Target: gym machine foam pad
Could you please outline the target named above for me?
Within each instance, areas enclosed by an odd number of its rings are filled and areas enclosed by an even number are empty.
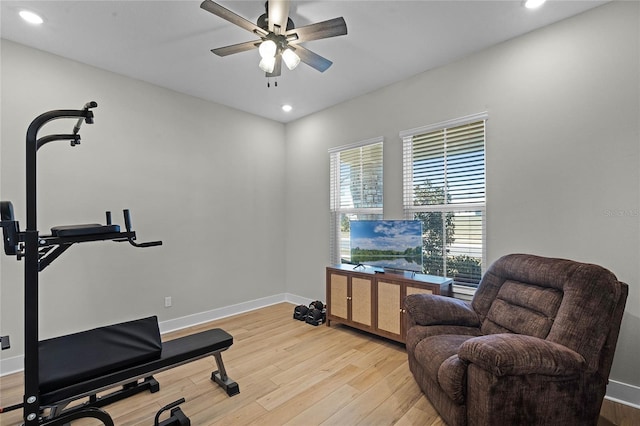
[[[39,343],[39,365],[40,390],[44,393],[101,376],[138,364],[160,358],[162,350],[162,345],[156,316],[133,321],[112,325],[41,341]]]
[[[211,355],[215,354],[227,349],[233,344],[233,337],[222,329],[212,329],[161,343],[156,316],[103,327],[46,340],[39,341],[39,369],[41,400],[41,405],[45,406],[54,405],[61,401],[71,400],[133,380],[146,377],[155,373]]]

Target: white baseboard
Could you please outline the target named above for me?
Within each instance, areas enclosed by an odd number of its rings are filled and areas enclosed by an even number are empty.
[[[254,310],[279,303],[286,302],[296,305],[307,305],[313,300],[288,293],[281,294],[258,299],[183,317],[160,322],[159,327],[161,334],[170,332]],[[640,387],[613,380],[610,380],[607,389],[606,399],[635,408],[640,409]],[[24,367],[23,356],[0,359],[0,377],[6,375],[22,371]]]
[[[626,405],[640,410],[640,387],[620,382],[613,380],[609,380],[606,393],[605,398],[611,401]]]
[[[24,368],[24,356],[16,356],[11,358],[1,359],[0,362],[0,377],[5,375],[14,373],[22,371]]]
[[[247,312],[283,302],[291,302],[291,299],[297,299],[298,296],[282,293],[277,295],[271,296],[211,310],[170,320],[159,322],[160,333],[163,334],[231,316]]]

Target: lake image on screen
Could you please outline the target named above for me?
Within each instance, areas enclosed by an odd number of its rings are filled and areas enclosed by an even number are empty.
[[[409,271],[422,272],[422,225],[421,221],[399,220],[376,220],[372,221],[350,221],[350,233],[351,263],[359,263],[371,266],[406,270]]]

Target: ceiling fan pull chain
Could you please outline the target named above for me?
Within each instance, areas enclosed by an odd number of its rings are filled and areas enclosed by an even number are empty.
[[[267,77],[267,87],[269,88],[271,87],[270,78],[271,77]],[[274,82],[274,86],[277,87],[278,85],[277,79],[275,79]]]

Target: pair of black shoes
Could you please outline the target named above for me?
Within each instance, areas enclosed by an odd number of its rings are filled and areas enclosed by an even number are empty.
[[[324,304],[320,301],[315,301],[310,303],[308,307],[304,305],[299,305],[294,308],[293,318],[302,321],[304,321],[309,324],[316,326],[323,324],[326,320],[326,309]]]

